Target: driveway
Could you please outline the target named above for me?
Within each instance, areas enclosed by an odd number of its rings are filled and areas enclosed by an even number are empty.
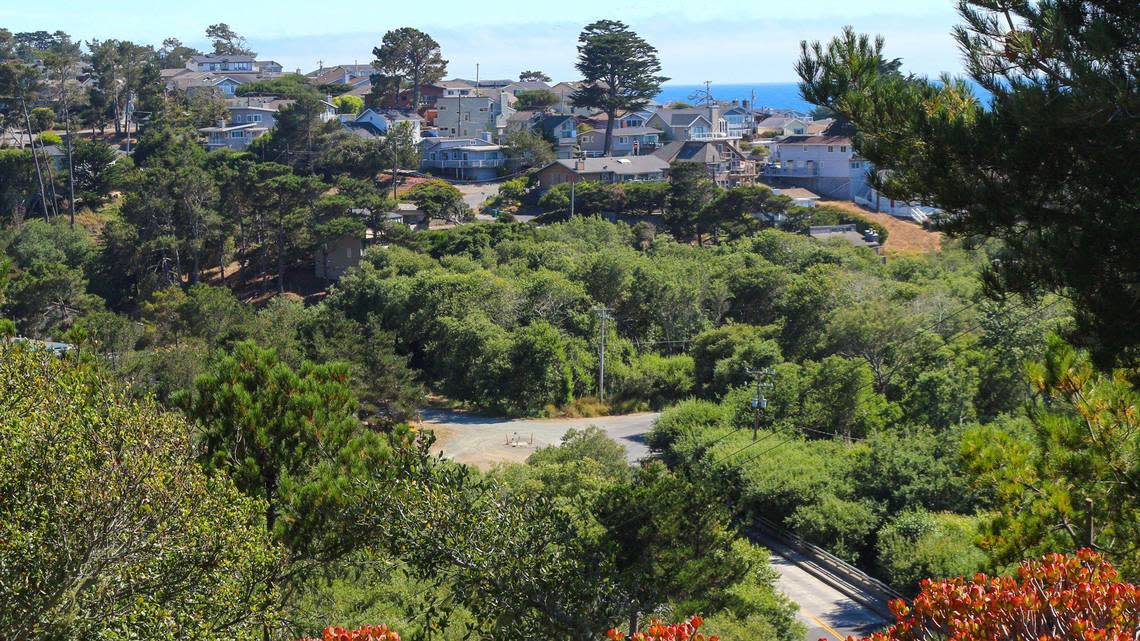
[[[659,413],[644,413],[590,418],[534,419],[508,419],[447,410],[427,409],[421,411],[424,426],[433,430],[438,437],[433,449],[456,461],[486,469],[499,462],[524,462],[531,453],[540,447],[559,444],[564,434],[570,429],[584,429],[592,425],[596,425],[625,447],[629,462],[635,462],[649,455],[644,439]]]

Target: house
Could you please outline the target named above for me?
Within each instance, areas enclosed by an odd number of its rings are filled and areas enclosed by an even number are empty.
[[[197,55],[189,58],[185,65],[188,70],[199,72],[228,72],[259,73],[254,56],[244,55]]]
[[[881,246],[877,233],[872,230],[868,230],[864,232],[858,232],[855,224],[840,224],[842,225],[819,226],[813,226],[808,229],[808,236],[825,242],[835,239],[843,240],[857,247],[865,247],[873,250],[877,253],[881,253]]]
[[[784,135],[784,131],[788,124],[799,119],[785,115],[775,114],[761,120],[756,124],[756,131],[762,135],[776,131],[779,135]],[[800,131],[799,134],[804,134],[804,131]],[[796,129],[794,123],[792,129]],[[799,125],[803,125],[802,120]],[[793,135],[794,133],[786,135]]]
[[[673,141],[654,151],[653,155],[670,164],[674,162],[697,162],[705,166],[710,179],[723,186],[731,186],[754,183],[757,174],[756,163],[741,152],[733,140],[697,140],[695,141]]]
[[[255,61],[254,64],[262,74],[279,74],[283,73],[283,66],[278,62],[270,60],[263,61]]]
[[[774,194],[785,196],[791,199],[794,206],[811,208],[815,207],[820,197],[807,189],[796,187],[790,188],[779,188],[773,189]]]
[[[661,131],[651,127],[639,126],[641,127],[617,127],[612,131],[610,156],[641,155],[652,153],[660,144]],[[590,129],[577,135],[579,148],[588,156],[599,156],[603,155],[605,137],[605,129]]]
[[[353,64],[349,65],[338,65],[331,67],[322,67],[306,75],[316,85],[330,84],[344,84],[354,88],[362,84],[367,84],[370,88],[370,76],[377,71],[369,64]]]
[[[442,89],[442,93],[441,97],[453,98],[454,97],[474,95],[475,89],[474,84],[464,80],[443,80],[436,84]]]
[[[425,137],[421,143],[421,169],[466,180],[489,180],[495,178],[506,161],[506,157],[500,146],[491,142],[489,133],[485,132],[482,137]]]
[[[545,191],[559,184],[577,182],[586,180],[615,183],[637,181],[657,181],[665,179],[668,168],[668,163],[652,155],[644,156],[608,157],[569,159],[558,159],[536,173],[540,191]]]
[[[244,97],[227,100],[227,121],[212,127],[199,128],[199,132],[206,136],[206,150],[225,148],[237,150],[244,150],[257,138],[276,127],[277,112],[294,103],[294,100],[259,97]],[[320,117],[325,123],[335,118],[337,108],[329,102],[322,100],[323,110]]]
[[[770,144],[771,153],[764,171],[765,179],[779,183],[783,186],[797,186],[806,188],[825,196],[848,198],[851,191],[851,160],[854,155],[851,139],[851,129],[841,124],[834,124],[820,134],[787,136]]]
[[[723,111],[722,116],[726,123],[727,132],[734,137],[742,137],[746,135],[750,136],[756,132],[756,126],[753,111],[749,106],[748,101],[744,101],[743,105],[732,105],[727,109]]]
[[[359,114],[344,121],[345,126],[351,130],[355,128],[369,128],[373,130],[379,135],[386,135],[392,126],[402,124],[411,128],[415,144],[419,144],[422,137],[422,128],[423,118],[413,112],[408,112],[391,109],[386,110],[370,108],[366,108]]]
[[[221,123],[217,126],[200,128],[199,132],[207,137],[206,146],[208,150],[227,148],[240,151],[245,149],[257,138],[268,132],[269,128],[255,123],[237,124],[229,124]]]
[[[502,87],[502,90],[515,95],[524,91],[551,91],[551,86],[545,82],[539,81],[520,81],[514,82]],[[485,86],[481,82],[480,87]]]
[[[670,141],[707,140],[725,140],[733,138],[740,139],[739,135],[730,135],[727,122],[720,114],[718,106],[713,105],[708,107],[692,108],[667,108],[656,111],[646,122],[646,126],[661,130],[663,139]]]
[[[881,193],[870,184],[869,176],[875,171],[870,162],[855,154],[850,160],[851,174],[851,193],[850,197],[853,202],[872,211],[890,214],[895,217],[923,224],[931,220],[940,210],[934,207],[915,202],[911,202],[893,199]]]
[[[345,234],[333,240],[323,243],[315,252],[314,258],[315,274],[318,278],[329,280],[337,280],[349,269],[359,264],[364,251],[363,239],[349,234]]]
[[[558,102],[552,107],[556,113],[577,116],[586,116],[597,111],[591,108],[574,106],[571,97],[574,92],[586,83],[579,81],[572,81],[568,82],[559,82],[549,89],[558,97]]]
[[[547,114],[540,117],[537,127],[541,132],[543,136],[554,143],[556,158],[572,158],[579,141],[575,119],[569,115],[553,114]]]
[[[427,108],[433,108],[440,97],[445,96],[445,88],[437,84],[420,84],[420,105],[421,115],[424,115],[423,110]],[[412,109],[415,98],[414,88],[408,87],[400,91],[397,96],[397,107],[401,109]]]
[[[493,94],[476,94],[452,97],[445,95],[437,100],[435,107],[437,113],[434,124],[443,136],[461,137],[478,137],[488,131],[496,138],[506,131],[508,119],[516,110],[511,106],[516,99],[511,93],[497,92]]]

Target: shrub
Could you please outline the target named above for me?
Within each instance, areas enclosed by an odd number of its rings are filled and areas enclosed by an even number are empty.
[[[876,561],[880,576],[900,592],[912,594],[917,590],[919,581],[925,578],[938,579],[956,576],[971,576],[987,562],[984,552],[973,544],[977,528],[976,521],[971,517],[946,513],[931,513],[920,509],[901,513],[879,530],[876,547]]]

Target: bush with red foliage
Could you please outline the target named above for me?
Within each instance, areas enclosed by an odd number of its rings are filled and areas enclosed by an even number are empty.
[[[378,625],[374,626],[364,626],[355,630],[338,627],[328,627],[323,630],[321,641],[400,641],[400,635],[386,625]],[[318,641],[317,639],[305,638],[297,641]]]
[[[1054,554],[1023,563],[1016,576],[990,577],[980,573],[971,580],[960,578],[936,581],[923,580],[919,594],[909,606],[901,599],[890,603],[898,621],[885,632],[872,634],[867,641],[929,641],[947,639],[958,641],[1134,641],[1140,632],[1140,586],[1121,581],[1115,568],[1092,550],[1082,549],[1073,556]]]
[[[627,638],[633,641],[719,641],[719,637],[714,635],[707,637],[697,631],[703,623],[702,617],[695,615],[685,622],[669,625],[664,624],[655,619],[651,621],[648,627],[643,631],[639,631],[629,635],[612,628],[607,631],[607,636],[610,641],[622,641]]]

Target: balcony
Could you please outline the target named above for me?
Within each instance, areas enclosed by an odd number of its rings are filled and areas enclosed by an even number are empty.
[[[741,135],[729,132],[706,132],[704,133],[694,133],[690,134],[689,139],[693,141],[706,141],[729,140],[736,140],[741,138]]]
[[[433,160],[427,160],[423,162],[424,166],[442,168],[469,168],[492,167],[500,167],[505,163],[505,159],[500,158],[498,159],[473,159],[467,160],[455,159]]]
[[[763,172],[765,176],[782,177],[815,177],[819,176],[819,170],[817,166],[808,166],[784,167],[773,165],[766,165]]]

